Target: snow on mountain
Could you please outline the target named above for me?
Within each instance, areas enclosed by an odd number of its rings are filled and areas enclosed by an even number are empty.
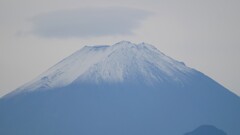
[[[183,85],[185,80],[189,79],[186,74],[191,74],[194,70],[186,66],[182,63],[175,60],[165,55],[151,45],[144,43],[136,44],[126,41],[122,41],[111,46],[104,45],[100,46],[86,46],[60,62],[38,77],[37,78],[18,89],[18,91],[25,90],[31,90],[49,88],[54,88],[66,86],[74,82],[83,83],[81,82],[102,83],[112,83],[112,82],[116,83],[125,81],[134,83],[134,81],[141,79],[143,82],[149,85],[153,85],[155,83],[163,83],[167,81],[171,82],[172,81]]]

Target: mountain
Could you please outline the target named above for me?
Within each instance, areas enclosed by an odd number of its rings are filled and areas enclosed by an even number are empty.
[[[145,43],[136,44],[126,41],[122,41],[111,46],[104,45],[98,46],[86,46],[60,62],[35,79],[0,99],[0,134],[15,135],[24,135],[28,134],[35,135],[64,135],[68,134],[73,135],[144,135],[180,135],[188,132],[202,125],[212,125],[224,131],[229,135],[240,135],[240,98],[210,78],[198,71],[188,67],[182,62],[177,61],[165,55],[153,46]]]
[[[213,126],[209,125],[203,125],[199,127],[193,131],[185,134],[183,135],[225,135],[227,134],[223,131]]]

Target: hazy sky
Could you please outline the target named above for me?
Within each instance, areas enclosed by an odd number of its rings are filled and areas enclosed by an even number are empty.
[[[18,0],[0,0],[0,97],[34,78],[67,56],[76,51],[85,45],[113,44],[122,40],[127,40],[137,43],[144,42],[152,44],[165,54],[180,61],[184,61],[187,65],[196,69],[209,76],[227,88],[240,95],[240,7],[240,0],[120,0]]]

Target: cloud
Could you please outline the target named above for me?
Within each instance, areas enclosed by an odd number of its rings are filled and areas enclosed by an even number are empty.
[[[139,9],[121,8],[90,8],[71,10],[64,10],[46,13],[35,16],[30,19],[33,24],[33,28],[32,33],[38,36],[50,38],[61,38],[78,37],[82,38],[89,37],[93,37],[113,35],[127,35],[132,34],[132,31],[139,26],[139,25],[144,19],[150,15],[150,13]]]

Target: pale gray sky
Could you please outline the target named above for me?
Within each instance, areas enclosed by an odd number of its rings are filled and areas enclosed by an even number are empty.
[[[108,44],[110,45],[122,40],[128,40],[136,43],[145,42],[152,44],[165,54],[178,60],[183,61],[189,66],[194,68],[204,73],[235,93],[240,94],[240,60],[239,62],[240,55],[240,0],[136,0],[34,0],[1,0],[0,3],[0,69],[0,96],[4,95],[32,79],[62,59],[79,49],[85,45]]]

